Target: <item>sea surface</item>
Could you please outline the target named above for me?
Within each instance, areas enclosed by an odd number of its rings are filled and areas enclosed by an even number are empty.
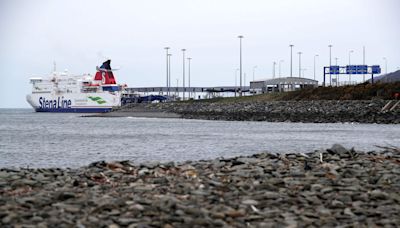
[[[339,143],[347,147],[367,151],[377,149],[376,145],[400,147],[400,125],[361,124],[349,123],[318,124],[308,123],[287,123],[220,121],[144,118],[85,118],[78,114],[52,113],[36,113],[31,109],[0,109],[0,167],[81,167],[95,161],[104,160],[110,161],[119,160],[130,160],[136,163],[148,161],[179,161],[209,159],[220,157],[232,157],[240,155],[248,155],[266,151],[276,153],[303,152],[310,152],[331,147],[335,143]]]

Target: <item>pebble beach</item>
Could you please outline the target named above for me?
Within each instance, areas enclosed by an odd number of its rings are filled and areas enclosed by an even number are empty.
[[[132,161],[96,162],[78,169],[63,169],[57,168],[39,169],[19,168],[13,169],[0,168],[0,227],[165,227],[301,227],[305,226],[318,227],[324,226],[387,227],[395,227],[400,225],[400,149],[392,147],[380,148],[376,151],[362,152],[335,144],[329,149],[307,153],[277,154],[265,152],[249,156],[196,161],[136,164]]]

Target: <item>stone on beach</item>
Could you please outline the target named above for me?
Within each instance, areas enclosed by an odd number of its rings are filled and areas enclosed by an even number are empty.
[[[385,100],[303,100],[295,101],[291,100],[289,101],[257,101],[247,102],[243,101],[229,102],[176,102],[152,104],[143,105],[137,104],[131,107],[123,107],[122,110],[105,115],[115,115],[133,112],[137,109],[144,109],[151,111],[160,112],[160,110],[170,113],[174,113],[183,118],[193,119],[255,121],[284,122],[330,123],[345,122],[400,124],[400,108],[390,112],[381,113],[381,108],[388,102]]]
[[[280,156],[274,154],[264,153],[234,158],[221,158],[205,161],[192,161],[177,163],[154,163],[134,164],[128,161],[114,162],[95,162],[86,167],[75,169],[0,169],[0,190],[0,227],[32,226],[43,227],[179,227],[244,227],[287,226],[291,227],[304,226],[379,226],[394,227],[400,225],[400,151],[396,148],[388,148],[382,151],[361,152],[335,145],[325,151],[302,154],[293,153]],[[305,164],[312,168],[305,169]],[[322,162],[319,154],[323,154]]]

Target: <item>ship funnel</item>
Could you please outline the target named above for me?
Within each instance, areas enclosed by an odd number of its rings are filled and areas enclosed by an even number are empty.
[[[103,63],[100,67],[96,67],[97,72],[96,72],[94,80],[97,80],[102,81],[102,84],[116,84],[116,81],[114,77],[110,63],[111,63],[111,60],[108,60],[104,62]]]

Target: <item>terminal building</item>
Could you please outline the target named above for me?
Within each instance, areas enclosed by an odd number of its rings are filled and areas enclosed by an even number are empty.
[[[318,87],[318,82],[319,81],[306,78],[292,77],[283,77],[279,78],[269,79],[250,81],[250,93],[257,94],[267,93],[274,92],[282,92],[293,91],[305,88],[313,88]]]

